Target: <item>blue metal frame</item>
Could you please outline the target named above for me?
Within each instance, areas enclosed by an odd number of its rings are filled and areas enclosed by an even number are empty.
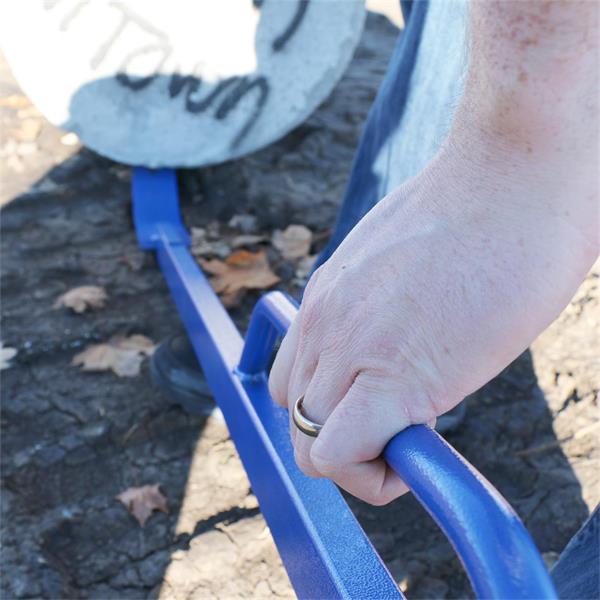
[[[176,175],[172,170],[151,171],[137,167],[133,177],[134,217],[140,248],[154,249],[208,382],[221,409],[290,578],[299,598],[403,598],[401,593],[334,484],[302,475],[295,463],[289,436],[288,413],[270,399],[265,372],[277,338],[285,334],[297,311],[297,305],[280,291],[267,294],[257,303],[251,319],[245,343],[189,251],[189,238],[179,215]],[[500,494],[435,432],[424,426],[413,426],[400,433],[387,444],[384,456],[450,539],[463,563],[479,598],[557,598],[542,560],[524,526]]]

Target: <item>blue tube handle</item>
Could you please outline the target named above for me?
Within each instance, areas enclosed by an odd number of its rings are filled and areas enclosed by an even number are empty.
[[[385,460],[403,480],[449,539],[461,560],[478,598],[512,599],[555,599],[557,595],[542,559],[525,527],[509,504],[489,482],[436,432],[424,425],[414,425],[402,431],[389,441],[383,452]],[[276,339],[286,332],[297,312],[297,303],[280,292],[272,292],[262,297],[256,306],[251,319],[239,367],[241,377],[260,376],[266,371]]]
[[[414,425],[397,434],[384,448],[384,458],[407,485],[449,539],[462,562],[478,598],[500,598],[504,599],[529,598],[558,598],[541,557],[525,527],[509,504],[489,482],[435,431],[424,425]]]

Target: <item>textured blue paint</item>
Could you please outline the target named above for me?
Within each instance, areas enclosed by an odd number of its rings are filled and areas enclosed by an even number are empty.
[[[524,598],[557,598],[556,594],[541,557],[525,528],[511,507],[495,488],[434,431],[425,426],[413,426],[400,433],[389,442],[384,452],[385,460],[403,479],[417,498],[449,538],[462,562],[478,597],[511,599]]]
[[[296,467],[290,442],[288,412],[274,404],[269,395],[265,371],[276,340],[284,334],[298,310],[293,301],[277,291],[266,295],[258,302],[252,317],[245,343],[188,250],[189,240],[179,215],[175,172],[135,169],[133,181],[134,216],[140,247],[156,249],[159,262],[214,396],[225,417],[232,436],[298,597],[375,599],[403,597],[336,487],[328,481],[307,478]],[[387,446],[384,455],[451,540],[480,598],[553,598],[557,597],[540,557],[522,523],[494,488],[435,433],[424,426],[413,426],[397,435]]]
[[[180,215],[176,172],[171,169],[151,170],[143,168],[136,168],[133,173],[132,182],[133,214],[137,237],[140,248],[145,249],[152,249],[156,248],[160,236],[158,227],[171,243],[179,243],[189,246],[190,242],[189,236],[182,222]]]

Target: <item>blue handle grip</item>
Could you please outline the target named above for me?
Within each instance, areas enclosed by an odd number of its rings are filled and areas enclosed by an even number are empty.
[[[424,425],[415,425],[397,434],[387,445],[384,451],[385,459],[404,481],[450,540],[462,562],[478,598],[557,598],[555,590],[541,558],[529,534],[509,504],[487,480],[434,431]]]
[[[463,564],[478,598],[515,599],[558,598],[542,560],[529,534],[509,504],[487,480],[434,431],[423,425],[414,425],[397,434],[387,445],[384,451],[384,459],[404,481],[450,540]],[[285,333],[297,312],[297,304],[280,292],[271,292],[260,300],[253,313],[239,367],[240,374],[248,378],[266,371],[276,338]]]

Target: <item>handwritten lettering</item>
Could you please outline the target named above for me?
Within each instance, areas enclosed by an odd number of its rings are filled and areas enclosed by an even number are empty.
[[[170,99],[177,98],[181,93],[185,94],[185,110],[191,114],[203,113],[215,105],[213,116],[216,120],[224,120],[239,104],[248,95],[255,97],[255,103],[250,115],[230,144],[230,149],[235,149],[246,137],[264,110],[270,91],[269,82],[264,75],[233,76],[218,82],[204,97],[200,97],[201,88],[206,85],[200,76],[174,73],[170,77],[167,87],[167,92]],[[90,59],[90,65],[93,71],[100,66],[116,43],[130,27],[137,27],[150,36],[151,42],[130,52],[123,60],[115,76],[118,83],[136,93],[148,87],[159,77],[160,72],[173,50],[167,35],[128,8],[120,2],[112,1],[108,5],[120,12],[120,18],[118,23]],[[296,10],[291,20],[282,33],[276,36],[271,45],[272,52],[281,52],[297,32],[306,15],[310,0],[298,0]],[[127,73],[133,62],[139,59],[146,59],[153,54],[157,55],[153,69],[147,75],[141,76]],[[66,31],[83,9],[92,4],[82,0],[78,1],[63,18],[59,26],[62,31]],[[44,9],[50,10],[56,7],[62,0],[44,0]],[[257,9],[262,9],[266,0],[251,0]]]

